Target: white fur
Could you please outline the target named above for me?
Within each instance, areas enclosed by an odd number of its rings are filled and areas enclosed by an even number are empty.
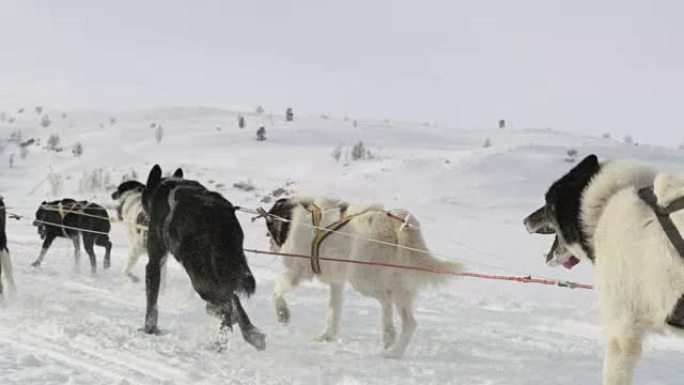
[[[130,190],[123,193],[119,199],[122,203],[122,207],[121,214],[127,230],[127,235],[129,246],[129,253],[127,261],[123,271],[125,275],[135,282],[139,281],[138,277],[134,275],[131,271],[141,256],[147,253],[147,230],[139,228],[136,223],[138,217],[142,210],[142,192]],[[163,264],[161,273],[162,275],[162,288],[165,287],[166,264]]]
[[[415,296],[428,285],[445,282],[446,275],[383,267],[367,266],[341,262],[320,261],[322,274],[316,276],[320,281],[329,284],[331,289],[329,308],[325,330],[315,339],[322,341],[334,340],[338,334],[344,284],[348,281],[360,293],[377,299],[381,305],[381,336],[384,348],[384,355],[388,357],[402,357],[416,327],[412,309]],[[350,237],[340,234],[332,234],[323,241],[320,248],[320,257],[416,266],[438,270],[460,271],[460,264],[441,261],[425,253],[398,248],[392,245],[399,245],[422,250],[427,249],[417,220],[412,216],[407,218],[410,225],[401,230],[402,221],[389,217],[379,205],[362,207],[350,206],[347,210],[347,216],[362,212],[339,231],[361,238]],[[300,198],[293,201],[298,204],[292,211],[292,220],[288,236],[280,251],[287,253],[310,255],[311,245],[316,232],[311,228],[297,223],[312,225],[311,213],[304,208],[309,203],[315,203],[323,212],[321,225],[326,226],[341,220],[339,206],[345,202],[327,198],[318,198],[310,200]],[[312,280],[314,276],[309,259],[284,258],[285,269],[274,289],[274,300],[279,320],[286,323],[289,319],[289,311],[283,297],[285,293],[292,291],[303,280]],[[393,310],[395,306],[402,322],[402,328],[397,339],[393,321]],[[409,213],[403,210],[392,210],[392,214],[405,219]],[[383,245],[367,241],[362,238],[380,240],[391,245]]]
[[[665,321],[684,291],[684,259],[671,244],[651,209],[636,195],[639,189],[660,180],[655,190],[660,202],[664,202],[684,194],[684,179],[664,176],[656,178],[652,169],[626,162],[617,162],[604,165],[603,169],[592,181],[582,196],[581,218],[595,252],[595,279],[602,322],[605,329],[606,348],[604,360],[603,385],[632,385],[632,374],[641,352],[641,343],[645,333],[669,329]],[[678,228],[684,231],[684,211],[671,215]],[[574,244],[573,252],[582,254]]]
[[[0,279],[4,279],[6,286],[7,291],[9,296],[13,296],[16,290],[13,275],[11,259],[9,252],[5,249],[0,251],[0,263],[2,270],[2,276]]]

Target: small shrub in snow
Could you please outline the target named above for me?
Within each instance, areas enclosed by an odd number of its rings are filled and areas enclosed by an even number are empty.
[[[43,107],[41,106],[36,106],[34,109],[37,115],[41,115],[43,111]]]
[[[41,123],[40,123],[43,128],[46,128],[50,126],[51,122],[47,114],[45,115],[43,115],[41,119]]]
[[[358,127],[358,122],[357,120],[353,120],[353,125],[354,127]]]
[[[624,138],[624,143],[627,144],[634,144],[633,139],[630,135],[626,135]]]
[[[158,144],[159,143],[162,141],[164,133],[163,132],[163,128],[161,124],[160,124],[156,126],[154,134],[155,140]]]
[[[491,147],[492,144],[490,139],[488,138],[487,137],[483,145],[484,148],[488,148]]]
[[[17,111],[18,114],[23,114],[23,113],[25,110],[23,107],[21,109],[20,107]]]
[[[66,119],[67,115],[66,113],[62,113],[61,116],[63,120]]]
[[[325,114],[321,114],[320,117],[321,119],[328,120],[329,118],[329,116]]]
[[[610,139],[611,137],[612,136],[608,133],[604,133],[602,136],[603,139]]]
[[[156,123],[152,122],[151,124],[150,122],[150,128],[154,129],[155,127],[156,129]]]
[[[258,141],[265,141],[266,139],[266,130],[264,126],[260,126],[256,133],[257,138],[255,139]]]
[[[245,120],[243,115],[238,115],[238,126],[240,129],[244,129],[245,127]]]
[[[72,152],[76,157],[80,157],[83,153],[83,147],[81,143],[79,142],[78,142],[74,144],[72,148]]]
[[[506,123],[504,119],[500,119],[498,123],[499,130],[500,129],[504,129],[506,127]]]
[[[47,148],[48,150],[57,151],[60,142],[60,138],[58,134],[53,134],[48,137],[47,144]]]
[[[354,161],[365,159],[367,154],[365,146],[362,141],[360,141],[352,147],[351,154],[351,160]]]
[[[294,120],[293,109],[290,107],[289,106],[286,110],[286,115],[285,113],[286,121],[288,121],[289,122]]]
[[[259,105],[255,107],[255,113],[258,115],[264,114],[265,112],[265,110],[263,106]]]
[[[256,189],[254,185],[253,185],[251,181],[244,181],[240,182],[235,182],[233,185],[234,188],[247,192],[252,191]]]
[[[79,181],[79,191],[92,193],[93,192],[100,191],[112,188],[110,172],[102,168],[98,168],[88,171],[84,171],[80,180]]]
[[[335,147],[331,153],[331,156],[338,162],[339,162],[342,154],[342,147],[339,145]]]
[[[110,120],[110,125],[113,126],[116,124],[117,120],[115,117],[110,117],[109,122]]]
[[[567,155],[565,159],[566,162],[573,163],[576,161],[576,158],[578,154],[578,151],[575,149],[568,149],[566,153]]]
[[[9,117],[8,119],[8,123],[12,124],[13,123],[14,123],[16,119],[14,118],[16,117]]]
[[[9,168],[13,168],[14,166],[14,153],[11,153],[9,157]]]

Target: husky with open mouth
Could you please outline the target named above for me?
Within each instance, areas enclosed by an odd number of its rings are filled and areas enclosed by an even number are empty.
[[[547,263],[571,268],[583,261],[592,262],[595,268],[595,281],[606,342],[603,372],[603,385],[632,385],[633,370],[640,356],[643,337],[650,332],[684,328],[684,242],[679,231],[684,229],[684,207],[680,198],[684,196],[684,178],[663,173],[658,175],[649,167],[625,161],[600,163],[595,155],[590,155],[550,187],[545,197],[546,204],[525,218],[524,223],[530,233],[555,234],[555,239],[547,258]]]

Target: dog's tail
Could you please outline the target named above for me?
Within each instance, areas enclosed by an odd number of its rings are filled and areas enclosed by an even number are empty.
[[[447,261],[435,257],[429,252],[418,220],[405,210],[392,210],[390,213],[395,216],[395,230],[397,238],[397,244],[400,246],[399,251],[400,259],[404,264],[426,270],[425,272],[416,270],[414,279],[417,286],[437,285],[445,283],[452,277],[449,273],[458,273],[464,270],[462,265],[455,261]],[[396,218],[403,218],[403,223],[397,220]]]

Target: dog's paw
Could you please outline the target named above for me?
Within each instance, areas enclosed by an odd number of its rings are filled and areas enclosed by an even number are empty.
[[[396,332],[394,329],[391,329],[383,331],[382,339],[382,343],[385,350],[386,350],[390,349],[391,345],[392,347],[396,341]]]
[[[245,340],[251,345],[255,347],[259,351],[264,351],[266,348],[266,338],[265,334],[261,333],[258,329],[255,328],[250,331],[244,335]]]
[[[320,342],[332,342],[336,340],[336,335],[326,331],[325,331],[320,334],[312,339],[313,341]]]
[[[109,259],[105,259],[103,263],[104,270],[105,269],[109,269],[111,265],[111,261]]]
[[[290,312],[288,308],[287,307],[277,308],[276,310],[278,322],[282,324],[288,324],[290,320]]]
[[[391,348],[379,354],[381,357],[389,359],[398,359],[404,356],[404,350],[401,349]]]
[[[147,325],[142,328],[141,328],[138,330],[147,334],[156,335],[160,335],[161,333],[160,329],[156,326],[147,326]]]

